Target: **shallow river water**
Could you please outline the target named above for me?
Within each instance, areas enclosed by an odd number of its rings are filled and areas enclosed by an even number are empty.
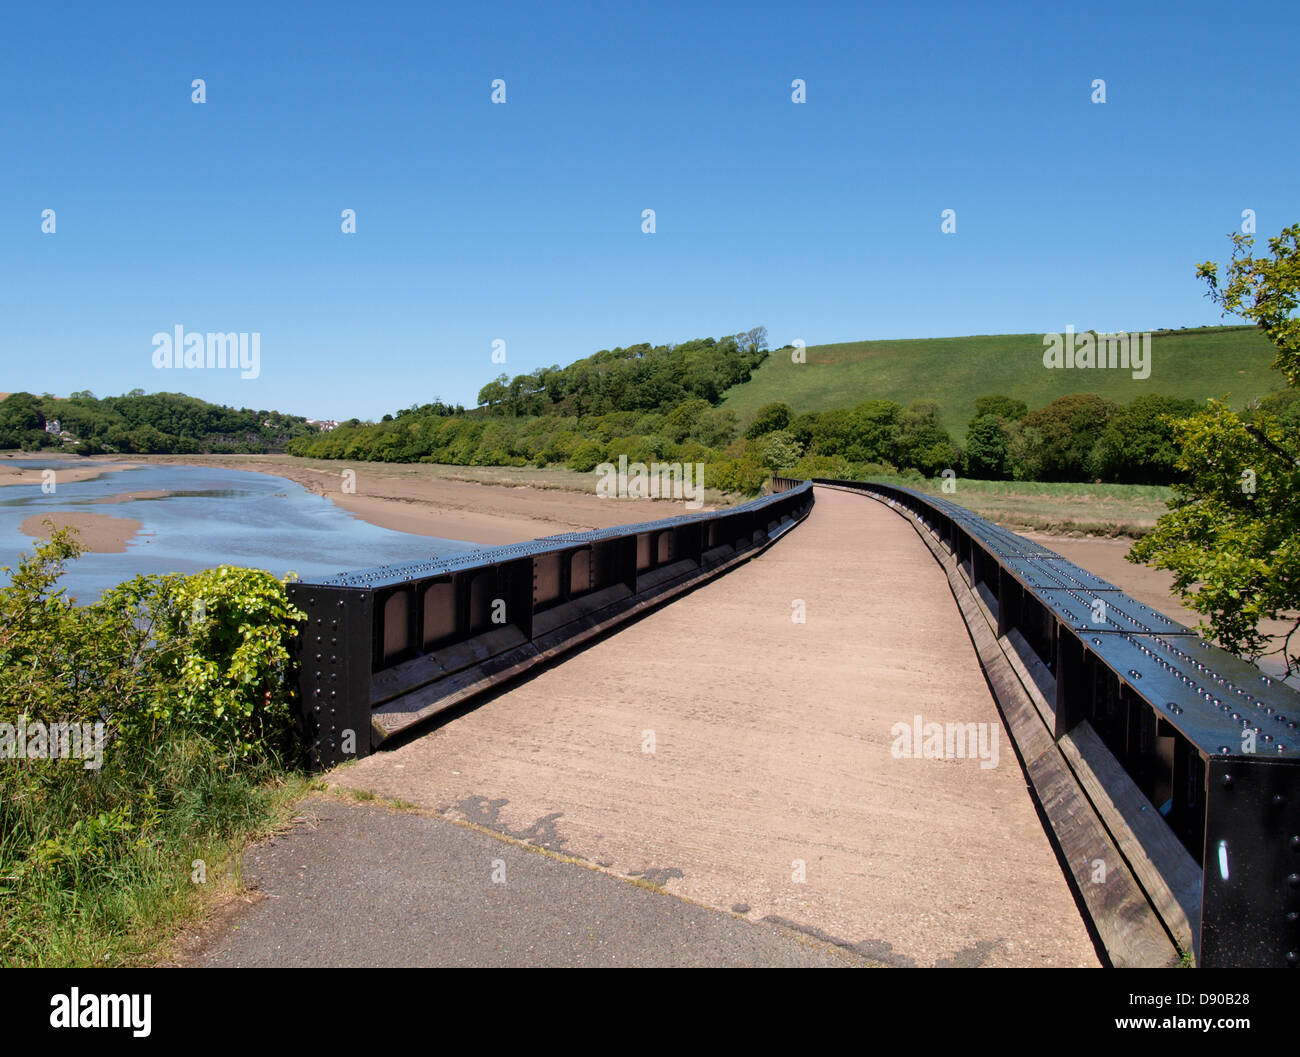
[[[107,473],[94,480],[66,483],[58,479],[58,469],[88,465],[80,460],[22,460],[22,469],[35,472],[35,483],[0,487],[0,565],[14,566],[21,552],[32,550],[35,540],[18,529],[23,520],[46,511],[72,511],[127,518],[141,522],[141,527],[122,554],[86,554],[69,564],[61,583],[77,600],[90,601],[106,588],[140,573],[193,572],[225,563],[260,568],[281,576],[292,570],[305,579],[349,569],[463,553],[477,548],[472,544],[387,530],[364,522],[331,502],[284,478],[229,469],[159,464]],[[115,503],[95,502],[124,492],[171,492],[162,498],[137,498]],[[55,469],[55,493],[42,493],[39,470]]]

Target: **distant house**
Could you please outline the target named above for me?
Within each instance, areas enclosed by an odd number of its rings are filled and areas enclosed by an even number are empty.
[[[46,421],[45,430],[46,432],[58,435],[63,433],[60,420],[56,419],[52,419]]]
[[[336,420],[306,420],[307,424],[315,428],[321,432],[328,432],[337,428],[339,424]]]

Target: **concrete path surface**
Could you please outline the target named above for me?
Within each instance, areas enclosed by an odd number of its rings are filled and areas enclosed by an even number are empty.
[[[648,879],[704,907],[802,931],[887,965],[1094,966],[1099,960],[1038,816],[943,573],[908,522],[871,499],[820,489],[810,518],[756,559],[399,747],[338,769],[329,777],[342,785],[396,798],[586,861],[623,877]],[[539,962],[568,964],[588,949],[574,938],[605,910],[599,897],[554,904],[571,929],[537,954]],[[421,847],[395,844],[351,886],[357,900],[381,902],[389,885],[401,885]],[[933,737],[930,722],[983,734],[969,747]],[[473,913],[465,891],[445,891],[447,904]],[[474,873],[448,883],[482,886],[481,862]],[[345,901],[334,907],[338,929],[350,928]],[[271,935],[284,938],[299,918],[285,920]],[[920,729],[923,737],[910,747],[902,732]],[[658,919],[646,929],[680,925]]]

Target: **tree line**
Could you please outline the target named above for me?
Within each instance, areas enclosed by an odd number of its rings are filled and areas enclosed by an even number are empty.
[[[703,462],[709,487],[748,494],[757,493],[772,472],[804,476],[934,476],[947,469],[975,479],[1170,484],[1180,479],[1175,422],[1199,410],[1195,401],[1145,393],[1124,406],[1089,393],[1065,396],[1034,410],[1021,400],[993,393],[979,398],[964,441],[959,443],[943,428],[940,403],[926,399],[904,404],[873,398],[845,408],[799,414],[782,402],[765,405],[747,422],[719,403],[720,390],[711,399],[678,382],[670,393],[659,373],[710,352],[719,362],[713,376],[746,376],[765,354],[760,347],[730,339],[700,339],[674,347],[637,346],[598,354],[558,373],[539,372],[483,387],[480,407],[467,413],[440,403],[401,412],[378,423],[346,422],[330,433],[305,435],[288,443],[293,455],[354,461],[423,462],[464,465],[563,466],[583,473],[625,454],[631,462]],[[1300,403],[1293,392],[1281,392],[1243,413],[1268,413],[1288,421],[1300,421]]]
[[[715,405],[727,389],[744,382],[767,355],[767,329],[758,326],[746,332],[720,339],[706,338],[659,346],[641,344],[602,351],[564,367],[543,368],[509,379],[504,373],[482,388],[478,395],[478,405],[496,416],[555,415],[573,417],[598,416],[620,411],[669,411],[687,400],[700,399]]]
[[[1144,393],[1125,406],[1092,394],[1072,394],[1031,411],[1025,402],[1002,395],[979,396],[963,444],[956,444],[940,424],[940,404],[931,400],[915,401],[906,407],[889,400],[868,400],[849,409],[795,415],[782,403],[769,404],[759,410],[746,436],[757,438],[766,460],[788,463],[791,469],[812,476],[838,476],[838,472],[870,476],[898,472],[934,476],[947,468],[973,479],[1169,485],[1181,479],[1177,423],[1202,409],[1198,401]],[[1300,425],[1300,394],[1284,390],[1256,402],[1241,412],[1249,419],[1270,415],[1293,426]]]
[[[236,409],[177,393],[146,394],[138,389],[124,395],[99,398],[87,390],[75,392],[66,400],[23,392],[11,394],[0,405],[0,448],[20,448],[30,451],[52,448],[83,454],[132,454],[261,453],[284,450],[290,439],[316,432],[305,418],[268,410]],[[57,421],[70,442],[45,427]]]

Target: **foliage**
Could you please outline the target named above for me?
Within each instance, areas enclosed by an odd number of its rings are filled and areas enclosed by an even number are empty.
[[[0,404],[0,447],[63,447],[61,438],[45,431],[46,422],[58,421],[63,432],[71,434],[78,442],[73,450],[79,454],[134,453],[266,452],[283,450],[290,438],[315,434],[304,418],[267,410],[233,409],[175,393],[146,394],[139,390],[121,396],[98,399],[84,389],[63,400],[48,396],[37,398],[27,393],[13,393]]]
[[[947,468],[961,468],[964,475],[997,479],[1079,481],[1096,478],[1147,483],[1169,482],[1174,476],[1171,416],[1186,413],[1193,406],[1186,399],[1143,393],[1126,409],[1092,393],[1060,397],[1031,413],[1024,399],[996,393],[969,397],[978,413],[968,426],[964,450],[946,426],[944,404],[928,398],[906,404],[877,396],[850,406],[794,414],[789,402],[777,398],[757,407],[744,428],[732,408],[717,406],[716,386],[697,384],[704,377],[745,375],[765,364],[765,335],[748,334],[655,347],[640,345],[600,352],[563,369],[549,368],[511,379],[502,374],[479,394],[483,406],[466,413],[439,402],[399,412],[378,423],[346,422],[330,433],[306,434],[289,442],[291,454],[334,459],[510,466],[563,464],[585,474],[606,460],[704,462],[708,480],[720,489],[751,494],[762,486],[761,468],[788,469],[809,456],[842,461],[836,465],[897,467],[925,479]],[[1217,342],[1241,339],[1237,329],[1213,328],[1195,336]],[[1041,372],[1041,341],[1034,360]],[[1090,384],[1104,372],[1089,373]],[[762,443],[779,433],[779,442]]]
[[[1285,617],[1294,623],[1279,649],[1289,671],[1300,668],[1300,657],[1291,642],[1300,624],[1294,617],[1300,606],[1300,444],[1294,394],[1270,397],[1243,417],[1218,401],[1174,426],[1179,447],[1178,466],[1186,478],[1177,484],[1169,513],[1131,549],[1130,559],[1171,570],[1185,603],[1207,617],[1208,630],[1225,648],[1255,658],[1268,651],[1268,638],[1260,629],[1260,621]],[[1272,259],[1252,257],[1253,238],[1235,234],[1226,283],[1221,286],[1217,264],[1201,263],[1196,272],[1209,286],[1208,295],[1225,309],[1254,321],[1277,349],[1274,365],[1294,393],[1300,385],[1300,320],[1295,318],[1300,277],[1300,225],[1293,225],[1269,241]]]
[[[706,480],[709,486],[724,491],[739,492],[743,494],[755,494],[770,478],[770,469],[758,461],[751,455],[747,454],[738,458],[723,460],[708,464]]]
[[[12,394],[0,403],[0,448],[21,448],[28,450],[54,445],[57,441],[45,432],[46,420],[40,409],[40,401],[30,393],[21,392]]]
[[[1000,395],[984,395],[976,398],[974,403],[975,411],[972,422],[981,417],[990,416],[1010,422],[1022,421],[1028,413],[1029,407],[1024,401]]]
[[[1013,456],[1020,465],[1019,473],[1031,480],[1080,481],[1090,477],[1092,450],[1116,411],[1116,405],[1094,394],[1076,394],[1059,398],[1025,417],[1023,431],[1013,445]]]
[[[791,414],[790,408],[782,402],[773,402],[759,408],[745,434],[747,439],[754,439],[786,428],[790,422]]]
[[[1198,266],[1197,273],[1209,285],[1207,295],[1221,306],[1225,315],[1231,313],[1255,322],[1276,348],[1274,366],[1292,387],[1300,385],[1300,319],[1295,313],[1300,301],[1300,223],[1283,229],[1279,236],[1269,239],[1270,258],[1253,256],[1254,235],[1231,233],[1233,251],[1227,271],[1227,283],[1221,287],[1218,264],[1207,261]]]
[[[1009,443],[1007,430],[1003,420],[993,413],[977,415],[968,429],[962,464],[964,476],[987,480],[1004,480],[1010,475]]]
[[[80,610],[57,584],[67,560],[77,558],[84,550],[68,530],[57,530],[29,554],[21,555],[17,569],[0,569],[12,573],[9,584],[0,591],[0,722],[14,722],[21,713],[37,719],[57,718],[80,722],[106,717],[151,696],[157,684],[146,660],[148,628],[138,627],[131,618],[102,603]]]
[[[757,442],[759,461],[770,470],[778,471],[793,465],[800,457],[802,449],[790,434],[781,430],[769,433]]]
[[[788,470],[787,475],[797,479],[821,478],[826,479],[864,479],[861,477],[855,477],[851,466],[848,461],[841,456],[819,455],[807,452]]]
[[[903,414],[903,407],[893,401],[874,399],[857,404],[844,419],[836,419],[823,423],[823,428],[813,430],[818,452],[825,454],[842,454],[853,462],[884,461],[901,462],[900,439]]]
[[[942,469],[958,465],[961,455],[951,441],[947,432],[940,423],[940,404],[932,400],[913,401],[899,417],[896,449],[891,460],[902,466],[916,469],[925,476],[932,476]]]
[[[300,435],[288,444],[291,454],[310,457],[393,462],[427,461],[457,465],[546,465],[559,462],[583,473],[625,454],[631,462],[690,461],[706,463],[709,482],[741,482],[749,494],[761,487],[760,453],[724,453],[740,430],[736,414],[713,406],[724,388],[747,376],[766,354],[766,331],[759,329],[719,340],[709,338],[668,346],[635,345],[625,349],[606,350],[564,368],[547,368],[511,379],[503,374],[480,390],[480,407],[468,413],[439,404],[388,417],[379,423],[346,422],[330,433]]]
[[[571,469],[580,472],[591,472],[600,464],[606,461],[606,450],[603,444],[595,440],[590,440],[582,443],[569,458],[568,464]]]
[[[1187,478],[1175,486],[1169,513],[1159,519],[1154,530],[1136,542],[1129,558],[1174,572],[1174,585],[1188,606],[1207,616],[1210,634],[1229,650],[1257,658],[1265,652],[1268,639],[1259,631],[1260,620],[1277,618],[1300,607],[1300,469],[1295,460],[1278,452],[1295,443],[1295,433],[1287,436],[1274,419],[1263,418],[1257,425],[1268,443],[1253,437],[1241,417],[1216,400],[1204,411],[1180,423],[1175,431],[1180,450],[1178,465]],[[1290,667],[1300,663],[1292,651],[1286,655]]]
[[[503,374],[479,391],[479,405],[489,413],[507,416],[544,415],[597,416],[620,410],[655,410],[667,412],[689,399],[701,399],[713,406],[725,389],[745,381],[766,355],[766,334],[761,327],[744,334],[719,340],[705,338],[674,345],[652,346],[647,343],[601,351],[564,367],[541,368],[511,379]]]
[[[292,681],[289,648],[304,615],[288,602],[283,583],[265,571],[223,565],[191,576],[132,581],[105,595],[106,605],[121,604],[125,611],[139,611],[142,603],[152,618],[159,646],[156,664],[170,692],[155,696],[145,710],[144,721],[177,724],[243,757],[270,752],[282,756],[290,749]]]
[[[90,606],[78,607],[57,584],[67,561],[82,551],[72,533],[59,529],[22,557],[0,594],[0,718],[17,752],[19,727],[61,723],[103,723],[102,751],[83,758],[28,758],[29,739],[17,755],[0,762],[0,964],[114,964],[153,960],[151,946],[163,942],[174,920],[197,898],[188,880],[196,856],[215,865],[267,821],[283,795],[276,783],[289,735],[285,646],[302,614],[288,606],[281,583],[254,570],[218,569],[192,577],[141,577],[110,591]]]
[[[166,727],[203,736],[239,758],[281,753],[289,749],[291,684],[288,646],[303,615],[288,603],[283,584],[266,572],[224,566],[192,575],[139,576],[108,590],[92,605],[78,607],[57,584],[66,562],[83,551],[70,530],[56,530],[21,559],[0,596],[0,721],[12,723],[24,715],[35,721],[105,721],[111,739],[129,745],[158,736]]]
[[[739,431],[738,419],[734,412],[720,408],[712,408],[701,415],[691,436],[700,443],[711,448],[725,448],[737,435]]]
[[[1287,389],[1270,395],[1260,400],[1253,411],[1265,413],[1272,416],[1284,430],[1293,435],[1300,434],[1300,389]],[[1255,417],[1249,413],[1247,417]]]
[[[681,403],[666,416],[663,425],[664,434],[672,441],[680,443],[695,435],[700,427],[702,418],[710,409],[709,402],[701,398],[692,398]]]
[[[1197,411],[1196,402],[1149,394],[1137,398],[1127,407],[1119,409],[1098,438],[1089,459],[1090,475],[1117,483],[1170,483],[1176,480],[1178,449],[1174,434],[1174,422]]]

